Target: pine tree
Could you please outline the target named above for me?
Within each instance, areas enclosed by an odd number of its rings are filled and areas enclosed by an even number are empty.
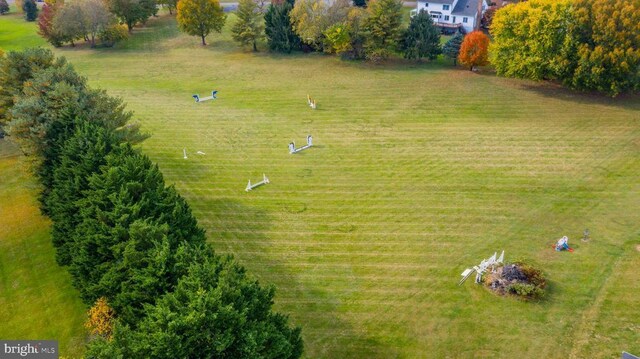
[[[154,306],[147,306],[146,314],[137,327],[118,325],[112,341],[98,340],[90,344],[87,358],[111,357],[144,358],[148,357],[161,358],[297,358],[301,356],[303,347],[299,328],[289,328],[286,317],[272,311],[274,291],[272,287],[263,288],[246,274],[245,270],[229,258],[212,257],[191,264],[186,275],[179,280],[175,290],[159,298]]]
[[[353,6],[357,7],[361,7],[363,8],[367,6],[367,1],[365,0],[353,0]]]
[[[35,21],[37,19],[38,15],[38,9],[36,4],[34,0],[24,0],[23,6],[23,10],[25,14],[25,20],[29,22]]]
[[[60,154],[58,164],[54,171],[53,181],[50,194],[45,201],[52,220],[52,241],[56,250],[56,260],[61,265],[69,265],[71,261],[70,242],[75,229],[80,223],[79,213],[81,208],[78,201],[84,198],[84,193],[88,188],[88,179],[106,163],[105,157],[109,154],[118,143],[115,135],[101,126],[84,120],[74,119],[78,124],[72,137],[65,142]]]
[[[265,15],[265,32],[270,50],[278,52],[289,53],[300,48],[301,42],[299,38],[294,32],[291,25],[290,14],[293,7],[291,3],[287,1],[280,3],[272,3],[269,7]]]
[[[181,243],[201,244],[205,242],[204,232],[198,225],[185,200],[171,187],[165,187],[163,177],[158,168],[145,156],[138,153],[127,144],[113,150],[107,157],[107,161],[100,171],[89,178],[88,188],[84,193],[85,198],[78,201],[80,221],[72,236],[70,272],[74,275],[74,282],[86,302],[90,303],[102,296],[106,297],[120,316],[128,323],[134,323],[143,305],[152,301],[171,287],[178,276],[172,274],[173,261],[172,256]]]
[[[8,111],[14,104],[16,99],[21,95],[25,82],[32,78],[38,70],[54,66],[64,66],[66,62],[63,58],[56,59],[50,50],[42,48],[30,48],[21,52],[15,51],[10,51],[4,57],[0,57],[0,125],[6,124],[10,119],[10,115]]]
[[[237,20],[232,29],[232,36],[235,41],[239,42],[242,46],[251,45],[253,46],[253,51],[257,51],[257,46],[256,42],[264,36],[263,33],[264,29],[263,20],[257,4],[254,0],[240,0],[236,14]]]
[[[464,35],[462,33],[458,32],[445,43],[443,47],[442,51],[444,55],[454,60],[454,67],[457,63],[457,59],[460,51],[460,48],[464,39]]]
[[[0,15],[3,15],[9,12],[10,9],[7,1],[5,0],[0,0]]]
[[[441,52],[440,39],[440,32],[434,24],[431,17],[426,11],[422,10],[417,15],[413,17],[403,39],[402,46],[405,58],[410,59],[421,59],[425,57],[433,61]]]

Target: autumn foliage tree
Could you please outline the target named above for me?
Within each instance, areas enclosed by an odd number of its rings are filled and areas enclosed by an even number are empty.
[[[504,7],[497,11],[492,22],[491,31],[494,40],[490,48],[491,62],[499,75],[537,80],[548,79],[555,79],[558,67],[560,63],[562,48],[567,32],[567,23],[572,21],[571,5],[574,0],[532,0]]]
[[[55,47],[61,47],[64,39],[62,35],[53,26],[55,17],[60,7],[59,3],[50,4],[44,4],[41,12],[38,17],[38,34],[44,38]]]
[[[88,318],[85,324],[85,328],[87,328],[92,336],[100,336],[106,339],[110,339],[112,335],[115,322],[115,314],[112,308],[108,304],[106,298],[100,297],[95,303],[87,312]]]
[[[469,67],[472,71],[475,67],[489,64],[488,63],[488,49],[490,41],[487,35],[480,31],[473,31],[465,36],[461,46],[458,57],[458,61],[462,64]]]
[[[227,17],[222,8],[218,0],[180,0],[177,6],[177,20],[180,30],[192,36],[200,36],[202,41],[202,45],[206,45],[205,37],[212,31],[221,32]]]
[[[582,90],[594,90],[614,96],[624,92],[635,91],[640,91],[640,0],[575,0],[573,3],[574,21],[569,23],[567,39],[563,43],[563,52],[564,58],[559,67],[559,75],[565,84],[571,87]]]
[[[376,61],[387,58],[397,47],[400,37],[400,27],[402,23],[402,2],[399,0],[372,0],[369,4],[367,10],[369,15],[364,24],[366,35],[365,49],[369,60]]]

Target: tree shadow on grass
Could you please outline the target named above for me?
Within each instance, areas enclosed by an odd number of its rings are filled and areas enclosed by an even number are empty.
[[[640,95],[636,94],[624,94],[614,98],[610,97],[606,95],[594,92],[582,92],[564,87],[559,84],[551,82],[542,82],[520,81],[519,86],[523,89],[546,97],[581,104],[594,104],[638,111],[640,110]],[[515,79],[513,81],[519,81]]]
[[[217,198],[199,201],[201,208],[206,208],[208,212],[198,214],[206,226],[208,237],[215,242],[213,246],[217,253],[231,253],[254,276],[258,278],[262,285],[275,284],[277,311],[290,316],[290,325],[302,326],[302,333],[305,343],[305,356],[316,358],[331,358],[361,356],[372,358],[377,357],[386,358],[399,356],[393,349],[387,348],[373,337],[363,334],[361,329],[356,328],[339,317],[339,300],[333,297],[329,291],[309,281],[302,281],[296,273],[297,269],[289,267],[278,258],[278,253],[273,252],[274,244],[266,234],[273,221],[270,215],[263,209],[246,205],[237,200],[226,198]],[[283,210],[289,213],[297,213],[301,208],[286,207],[283,203]],[[322,313],[322,315],[310,315],[306,312]],[[285,256],[294,253],[280,253]],[[311,316],[315,322],[308,321]]]

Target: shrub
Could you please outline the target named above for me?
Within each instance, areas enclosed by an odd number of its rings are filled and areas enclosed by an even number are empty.
[[[534,299],[540,298],[544,295],[544,291],[540,288],[532,284],[523,283],[517,282],[519,283],[514,283],[508,286],[507,289],[508,292],[519,296]]]
[[[108,47],[113,47],[117,42],[128,39],[129,35],[128,29],[125,25],[115,24],[106,28],[101,32],[100,32],[98,36],[103,46]]]

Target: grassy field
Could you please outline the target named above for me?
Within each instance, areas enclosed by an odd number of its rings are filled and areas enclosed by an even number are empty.
[[[83,323],[85,319],[84,308],[77,292],[71,285],[70,277],[66,270],[56,265],[49,235],[49,222],[40,215],[36,199],[37,191],[36,181],[28,176],[26,161],[20,157],[18,149],[6,140],[0,140],[0,339],[57,339],[64,354],[74,357],[81,353],[84,336]]]
[[[166,176],[188,200],[218,252],[233,253],[263,282],[277,285],[276,308],[291,315],[292,322],[303,327],[307,358],[473,357],[600,358],[617,357],[622,350],[640,353],[639,301],[640,231],[640,99],[631,97],[614,100],[578,94],[548,85],[506,79],[452,68],[446,59],[419,65],[398,61],[382,66],[370,66],[316,54],[285,56],[244,51],[231,42],[229,31],[209,37],[209,47],[198,46],[198,39],[179,34],[172,19],[163,17],[136,31],[134,38],[112,50],[59,49],[92,84],[124,98],[151,136],[142,147],[158,163]],[[497,297],[472,283],[457,287],[460,271],[503,248],[508,259],[527,258],[542,267],[550,280],[548,298],[535,304]],[[313,134],[316,146],[300,154],[288,155],[287,142],[302,144],[307,134]],[[557,253],[550,247],[561,235],[568,235],[575,253]],[[204,94],[213,89],[219,90],[219,100],[197,104],[189,97],[194,93]],[[259,180],[264,172],[273,183],[246,194],[246,180]],[[47,246],[47,268],[68,283]],[[307,93],[319,101],[315,112],[306,106]],[[586,227],[592,232],[592,241],[584,243],[578,239]],[[4,180],[0,188],[11,195],[16,190]],[[16,319],[12,314],[1,312],[0,321]],[[46,223],[37,224],[42,237],[46,236]],[[14,259],[1,257],[4,268]],[[182,159],[183,147],[190,158]],[[68,325],[80,323],[66,318]]]
[[[37,27],[37,22],[26,22],[22,14],[17,13],[14,5],[11,5],[9,13],[4,15],[0,16],[0,39],[0,49],[6,51],[22,49],[26,47],[43,46],[47,44],[43,39],[36,35]]]

